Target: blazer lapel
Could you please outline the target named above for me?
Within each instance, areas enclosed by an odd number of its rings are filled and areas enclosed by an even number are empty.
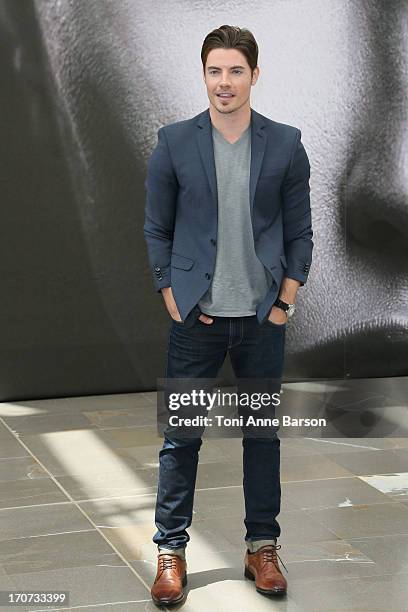
[[[216,175],[212,134],[212,127],[209,109],[207,109],[200,114],[197,121],[198,130],[197,137],[199,150],[211,190],[214,206],[218,206]],[[262,164],[266,146],[267,138],[267,133],[263,129],[265,125],[262,115],[251,109],[251,150],[250,173],[250,208],[252,217],[255,192]]]
[[[251,154],[250,177],[250,199],[251,217],[252,219],[255,192],[265,152],[267,140],[267,132],[263,129],[265,126],[265,122],[262,116],[251,108]]]
[[[207,108],[204,112],[200,113],[197,123],[198,128],[197,133],[198,144],[201,157],[209,183],[215,208],[217,209],[218,201],[215,164],[214,155],[212,135],[212,126],[209,111]]]

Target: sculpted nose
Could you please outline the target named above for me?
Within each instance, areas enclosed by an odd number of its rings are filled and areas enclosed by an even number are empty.
[[[407,270],[408,232],[408,166],[407,65],[404,61],[406,44],[406,3],[395,2],[388,4],[379,24],[371,7],[368,3],[358,15],[363,19],[362,29],[371,30],[372,43],[365,50],[361,65],[357,56],[353,73],[358,84],[361,78],[361,86],[354,88],[359,92],[354,109],[356,119],[355,127],[351,133],[349,164],[346,172],[344,193],[346,236],[348,248],[361,246],[375,254],[383,254],[404,256]]]
[[[346,180],[346,190],[345,197],[346,213],[345,217],[347,236],[357,244],[385,253],[406,253],[408,249],[408,188],[407,129],[404,133],[399,125],[398,134],[390,129],[393,118],[389,117],[388,133],[372,134],[368,142],[359,143],[358,150],[351,160],[350,172]]]
[[[345,179],[345,218],[347,246],[351,249],[359,245],[363,247],[367,256],[369,248],[372,255],[394,255],[393,260],[404,259],[407,269],[408,233],[408,166],[407,65],[404,59],[406,51],[406,2],[390,2],[378,21],[376,3],[367,3],[356,15],[356,27],[370,37],[371,43],[362,49],[362,54],[354,56],[353,70],[356,98],[354,107],[355,127],[351,133],[349,163]]]

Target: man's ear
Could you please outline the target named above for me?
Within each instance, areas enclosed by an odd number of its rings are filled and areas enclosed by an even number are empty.
[[[257,81],[259,77],[260,69],[259,71],[259,66],[256,66],[254,69],[252,76],[251,84],[254,86]]]

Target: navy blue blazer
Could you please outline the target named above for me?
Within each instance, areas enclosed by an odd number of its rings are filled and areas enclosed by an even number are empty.
[[[156,290],[171,286],[182,321],[191,325],[200,313],[198,302],[211,285],[216,260],[218,207],[216,176],[210,115],[207,109],[194,117],[162,127],[158,130],[158,142],[149,159],[145,184],[146,198],[144,233]],[[301,131],[295,127],[273,121],[251,109],[250,207],[255,253],[271,274],[272,282],[267,294],[256,310],[259,322],[263,323],[268,316],[274,302],[278,296],[283,276],[294,279],[305,285],[311,264],[313,249],[309,192],[310,164],[301,139]]]

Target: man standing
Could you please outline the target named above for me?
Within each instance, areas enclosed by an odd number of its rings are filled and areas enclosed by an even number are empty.
[[[270,120],[250,107],[250,91],[259,78],[258,47],[251,31],[224,25],[206,35],[201,52],[204,79],[210,104],[209,108],[195,117],[159,128],[157,145],[149,159],[146,183],[147,198],[144,231],[157,291],[161,291],[171,320],[165,379],[215,379],[228,352],[236,378],[280,381],[282,376],[286,326],[288,318],[294,313],[297,289],[306,283],[313,250],[309,191],[310,165],[297,128]],[[153,539],[158,546],[158,569],[151,593],[155,604],[166,605],[182,602],[187,581],[185,551],[189,536],[186,530],[192,523],[193,502],[201,437],[182,437],[167,430],[159,457],[159,479],[155,517],[158,530]],[[280,511],[280,441],[275,431],[259,435],[247,435],[243,428],[243,450],[246,541],[245,576],[254,581],[257,591],[269,595],[286,593],[287,583],[280,569],[277,552],[280,527],[276,519]]]

